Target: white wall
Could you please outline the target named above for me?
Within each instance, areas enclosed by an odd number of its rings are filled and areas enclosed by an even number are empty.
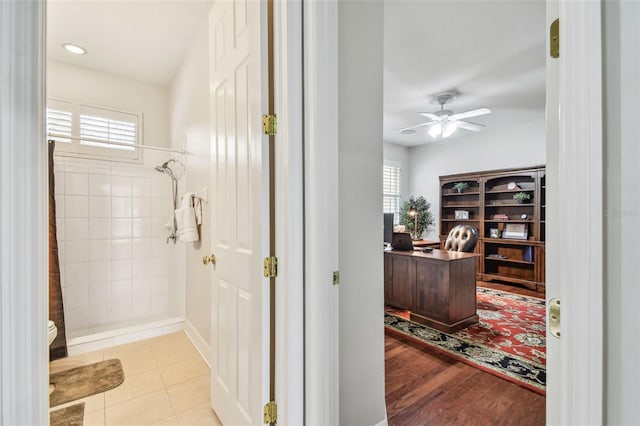
[[[435,223],[425,234],[426,239],[438,240],[439,200],[439,176],[467,172],[541,165],[545,164],[546,144],[544,113],[544,104],[539,112],[529,111],[525,122],[516,126],[503,126],[493,129],[487,128],[477,133],[465,132],[465,135],[439,143],[432,143],[409,149],[409,195],[422,195],[430,204]]]
[[[340,274],[339,317],[340,425],[374,425],[384,423],[386,416],[384,384],[383,275],[383,253],[378,234],[370,231],[380,229],[382,213],[382,123],[382,52],[383,2],[368,2],[346,1],[338,4],[338,39],[339,181],[339,260]]]
[[[122,323],[183,314],[184,288],[174,266],[175,246],[165,244],[169,231],[163,226],[171,217],[171,182],[168,177],[154,171],[154,167],[168,160],[173,154],[147,150],[142,153],[142,164],[56,156],[56,200],[58,217],[61,269],[66,325],[71,336],[84,334],[97,327],[113,326]],[[143,117],[143,143],[147,145],[169,147],[169,126],[168,89],[104,73],[50,61],[47,65],[47,97],[77,101],[134,112],[141,112]]]
[[[605,160],[604,164],[605,244],[605,343],[605,424],[624,425],[636,424],[640,415],[639,383],[640,379],[640,334],[637,327],[640,322],[637,306],[640,295],[640,288],[637,284],[639,253],[638,249],[640,210],[640,201],[637,195],[640,178],[638,136],[640,132],[640,85],[638,79],[640,72],[640,55],[638,49],[640,42],[640,2],[614,0],[604,2],[604,103],[604,150]]]
[[[170,89],[171,138],[173,145],[184,146],[187,152],[185,157],[187,173],[180,187],[181,191],[196,192],[209,187],[210,167],[210,140],[208,82],[208,67],[209,59],[207,19],[204,19],[202,25],[172,83]],[[181,242],[177,244],[184,248],[180,261],[186,288],[185,311],[186,319],[205,343],[209,348],[211,341],[211,266],[202,265],[202,256],[210,254],[210,204],[203,204],[203,223],[200,229],[200,241],[187,243]]]
[[[383,160],[385,165],[389,164],[390,165],[399,166],[401,169],[401,180],[400,185],[401,199],[401,203],[409,198],[409,186],[410,174],[411,172],[409,168],[409,148],[407,147],[387,142],[384,142],[383,147]]]

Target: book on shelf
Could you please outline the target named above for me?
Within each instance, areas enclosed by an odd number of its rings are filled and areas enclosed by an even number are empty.
[[[494,220],[509,220],[509,217],[505,214],[495,214],[493,217]]]

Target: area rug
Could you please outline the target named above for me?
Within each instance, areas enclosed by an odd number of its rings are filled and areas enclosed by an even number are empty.
[[[50,382],[56,387],[50,396],[50,408],[67,402],[79,399],[115,388],[124,382],[124,374],[120,360],[116,359],[108,360],[55,373],[50,375]]]
[[[50,426],[83,426],[84,410],[85,403],[83,402],[50,412]]]
[[[403,337],[411,341],[442,352],[452,357],[544,395],[546,386],[546,371],[545,304],[544,300],[486,288],[477,287],[477,311],[480,322],[455,333],[448,334],[421,324],[409,321],[408,312],[390,308],[385,311],[385,328],[387,333]]]

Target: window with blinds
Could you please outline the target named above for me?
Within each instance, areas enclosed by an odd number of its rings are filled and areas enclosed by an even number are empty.
[[[49,99],[47,107],[47,129],[48,139],[62,142],[56,145],[56,150],[58,154],[96,158],[120,159],[130,161],[140,161],[141,157],[138,149],[135,145],[142,144],[141,131],[141,114],[121,111],[109,108],[88,105],[76,102],[64,101]],[[65,138],[65,136],[74,136],[74,138]]]
[[[401,169],[398,167],[387,165],[383,165],[383,211],[386,213],[394,213],[394,224],[399,224],[400,208],[400,179]]]

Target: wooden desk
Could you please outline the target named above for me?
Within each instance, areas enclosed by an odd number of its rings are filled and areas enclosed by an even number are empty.
[[[452,252],[435,249],[430,254],[419,251],[408,252],[396,251],[384,251],[384,283],[385,304],[411,311],[410,320],[447,332],[453,332],[466,327],[478,321],[476,310],[476,259],[478,255],[471,253]]]
[[[411,242],[413,242],[413,246],[421,248],[426,247],[431,247],[435,249],[439,249],[440,247],[440,243],[439,241],[421,240],[415,240]]]

